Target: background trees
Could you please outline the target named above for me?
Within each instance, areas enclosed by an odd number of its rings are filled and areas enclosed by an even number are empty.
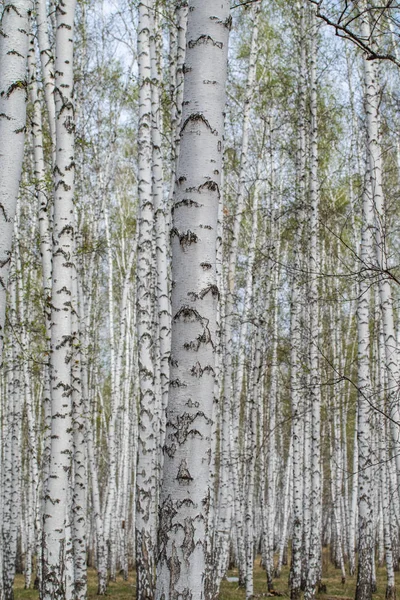
[[[1,586],[9,598],[16,565],[24,570],[27,587],[37,581],[43,596],[85,597],[86,560],[97,569],[99,594],[106,593],[107,581],[138,567],[138,596],[152,597],[161,587],[183,589],[192,558],[201,554],[197,576],[205,581],[207,597],[214,596],[230,562],[236,564],[248,598],[253,594],[253,558],[260,552],[269,590],[289,553],[291,561],[290,594],[314,597],[323,576],[320,547],[327,545],[343,579],[358,566],[358,597],[369,597],[373,588],[375,561],[386,562],[390,597],[399,558],[398,427],[398,211],[399,171],[397,66],[375,55],[396,55],[397,5],[383,12],[371,3],[318,3],[319,12],[352,28],[352,40],[343,42],[325,20],[316,18],[315,2],[221,3],[221,14],[204,2],[103,3],[99,0],[49,4],[40,0],[34,5],[2,5],[0,131],[8,149],[1,149],[0,187],[6,228],[12,224],[4,203],[15,197],[22,168],[12,254],[3,235],[8,303],[0,391],[1,421]],[[231,21],[224,137],[222,132],[225,56]],[[27,98],[25,154],[21,144]],[[353,41],[368,41],[367,55]],[[199,480],[198,497],[186,493]]]

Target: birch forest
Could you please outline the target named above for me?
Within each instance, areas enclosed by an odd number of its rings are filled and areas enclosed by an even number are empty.
[[[0,0],[0,600],[81,600],[107,595],[124,600],[241,600],[281,595],[292,600],[395,600],[400,567],[400,2],[389,0]]]

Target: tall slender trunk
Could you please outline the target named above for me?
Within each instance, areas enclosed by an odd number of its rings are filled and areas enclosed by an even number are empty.
[[[240,464],[239,447],[241,378],[234,378],[233,363],[233,317],[235,301],[235,280],[239,243],[239,238],[246,194],[246,185],[249,145],[251,106],[256,78],[259,22],[259,17],[261,9],[261,2],[257,2],[252,9],[253,26],[244,104],[243,111],[243,125],[237,200],[232,235],[227,273],[226,301],[225,310],[225,354],[224,358],[225,370],[225,394],[224,403],[230,406],[230,447],[232,478],[234,497],[234,515],[240,583],[245,584],[245,540],[243,518],[243,492],[240,480]]]
[[[321,403],[319,353],[319,319],[318,282],[320,267],[318,240],[319,218],[318,144],[317,105],[317,88],[316,71],[318,27],[314,7],[311,8],[310,91],[310,112],[311,120],[310,143],[310,218],[309,227],[310,237],[309,244],[310,288],[309,292],[310,338],[310,387],[309,391],[312,423],[311,428],[312,453],[311,462],[311,535],[308,558],[308,567],[305,594],[305,600],[315,599],[316,588],[321,576],[321,567],[322,551],[321,544],[322,504],[321,469]]]
[[[74,585],[74,600],[84,600],[87,595],[87,559],[86,555],[87,541],[87,455],[86,432],[86,417],[85,398],[82,387],[80,340],[80,307],[78,297],[78,290],[77,271],[75,270],[72,283],[72,325],[73,347],[71,366],[72,406],[73,450],[73,471],[74,477],[73,482],[72,505],[73,527]]]
[[[305,197],[306,141],[305,122],[306,100],[306,75],[305,28],[304,1],[300,0],[299,6],[300,16],[300,58],[299,73],[300,79],[299,102],[299,113],[297,163],[297,207],[298,221],[294,248],[293,269],[291,285],[291,302],[290,320],[291,339],[290,362],[291,368],[290,379],[291,395],[293,451],[293,515],[292,552],[290,572],[290,592],[291,600],[297,600],[301,594],[302,560],[302,542],[304,533],[303,504],[303,484],[302,480],[303,466],[303,434],[307,415],[302,397],[301,386],[301,300],[302,287],[301,282],[303,217]]]
[[[0,45],[0,138],[1,142],[0,155],[0,364],[3,348],[7,282],[9,273],[12,238],[19,186],[21,176],[23,159],[26,116],[27,66],[29,23],[28,13],[31,8],[31,0],[14,0],[4,6],[1,18]]]
[[[373,520],[371,468],[371,408],[370,404],[372,396],[369,354],[370,348],[369,321],[370,283],[367,276],[368,270],[373,262],[372,250],[371,229],[373,222],[373,212],[369,169],[367,169],[363,198],[362,236],[361,245],[361,265],[358,297],[357,318],[358,353],[358,397],[357,439],[358,447],[358,562],[356,596],[356,600],[372,600],[372,560],[373,538]]]
[[[72,412],[71,398],[72,392],[71,376],[72,310],[72,281],[74,269],[75,237],[74,206],[74,151],[75,127],[73,85],[73,41],[75,0],[67,0],[57,7],[57,22],[54,96],[56,109],[56,163],[54,179],[53,271],[52,275],[50,372],[51,380],[51,447],[50,470],[45,497],[43,532],[43,554],[41,596],[42,600],[66,599],[72,596],[73,576],[71,526],[71,500]]]
[[[380,143],[379,119],[380,89],[376,65],[364,55],[363,59],[365,92],[365,108],[367,124],[367,136],[369,168],[371,180],[372,198],[375,214],[374,242],[375,246],[377,267],[381,272],[379,279],[379,293],[381,305],[385,354],[384,358],[387,375],[387,392],[391,434],[397,473],[398,485],[400,484],[400,435],[398,423],[400,419],[399,394],[398,390],[400,375],[398,349],[394,321],[393,300],[390,280],[386,273],[389,267],[387,252],[387,226],[384,208],[384,194],[382,182],[383,171],[382,160],[382,151]],[[362,35],[366,36],[371,34],[368,18],[364,17],[362,21]]]
[[[158,537],[157,598],[168,600],[179,595],[197,600],[211,598],[213,585],[207,580],[207,522],[211,495],[210,460],[213,406],[217,303],[219,293],[216,283],[216,245],[219,191],[221,179],[228,35],[230,24],[229,3],[224,0],[216,8],[213,0],[190,0],[189,7],[181,144],[173,209],[172,246],[172,314],[171,371],[162,485],[161,489]]]
[[[139,3],[138,55],[139,59],[139,124],[138,145],[139,157],[138,161],[139,219],[139,228],[137,262],[137,324],[140,396],[139,415],[139,436],[136,479],[136,547],[137,593],[138,600],[155,597],[155,562],[157,515],[156,503],[159,472],[159,457],[158,448],[159,424],[156,416],[158,412],[155,375],[155,350],[153,340],[155,333],[153,323],[153,298],[150,292],[153,286],[153,240],[154,212],[152,182],[152,151],[151,41],[154,2]]]

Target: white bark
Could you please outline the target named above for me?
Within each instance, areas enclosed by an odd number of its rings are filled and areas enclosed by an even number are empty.
[[[0,155],[0,363],[3,348],[6,298],[6,293],[10,262],[11,247],[18,192],[22,169],[26,115],[27,63],[29,24],[28,13],[31,8],[31,0],[14,0],[4,6],[1,18],[0,43],[0,138],[1,142]]]
[[[73,473],[72,512],[73,521],[72,525],[74,572],[74,600],[84,600],[87,595],[87,560],[86,556],[87,538],[87,459],[86,436],[86,420],[85,399],[82,387],[80,340],[80,308],[78,298],[78,286],[76,270],[72,282],[72,325],[73,347],[71,374],[72,396],[73,457]]]
[[[42,75],[42,81],[46,107],[48,115],[48,122],[52,147],[52,157],[54,163],[56,156],[55,152],[56,142],[56,112],[54,91],[55,87],[55,69],[53,51],[50,43],[49,32],[49,27],[46,0],[36,0],[35,4],[36,8],[37,36],[38,41]]]
[[[386,592],[385,596],[386,600],[395,600],[396,596],[394,566],[392,544],[392,527],[390,519],[390,503],[387,468],[388,458],[386,437],[385,398],[384,390],[385,376],[385,343],[383,329],[383,324],[378,321],[378,346],[377,367],[378,387],[380,399],[379,406],[381,413],[377,415],[378,423],[379,448],[380,494],[382,505],[382,527],[384,551],[386,561],[387,581]]]
[[[304,410],[306,419],[307,417],[301,392],[301,296],[300,274],[302,258],[301,253],[303,209],[305,198],[306,142],[305,123],[306,99],[305,91],[306,70],[304,4],[301,0],[299,7],[300,11],[300,64],[299,117],[297,183],[297,207],[298,221],[294,246],[293,269],[291,287],[290,335],[291,339],[290,362],[291,372],[290,377],[292,417],[293,421],[292,431],[293,441],[293,520],[292,543],[292,556],[290,572],[290,592],[291,600],[297,600],[300,594],[302,571],[302,545],[304,525],[303,520],[303,484],[301,476],[303,472],[303,436],[304,432],[303,419]]]
[[[158,538],[157,598],[168,600],[177,596],[197,600],[210,598],[212,587],[206,578],[208,558],[206,554],[208,513],[211,494],[210,461],[213,406],[216,329],[216,306],[219,293],[216,283],[215,269],[219,190],[221,180],[228,34],[230,24],[229,3],[224,0],[216,7],[212,0],[192,0],[189,5],[187,45],[181,143],[173,210],[172,247],[172,333],[170,385]]]
[[[358,417],[357,421],[358,453],[358,564],[356,600],[371,600],[372,592],[372,551],[373,545],[372,518],[373,514],[371,492],[371,459],[370,455],[371,443],[371,409],[370,404],[372,396],[369,357],[369,347],[370,343],[369,328],[369,315],[370,285],[365,272],[361,272],[359,287],[357,314],[358,356]],[[373,259],[372,253],[371,226],[373,222],[373,213],[371,197],[371,189],[368,169],[363,196],[363,217],[362,226],[361,257],[362,265],[368,269]]]
[[[51,328],[51,407],[52,413],[50,470],[45,498],[43,537],[43,567],[41,593],[41,600],[51,600],[69,598],[72,593],[73,560],[71,533],[71,497],[72,415],[71,396],[72,392],[70,363],[72,335],[71,317],[72,281],[74,269],[74,243],[75,231],[73,197],[74,193],[74,133],[75,129],[73,87],[73,40],[75,0],[68,0],[57,8],[56,60],[55,65],[56,147],[56,163],[54,181],[53,269],[52,275]]]
[[[239,237],[246,194],[246,182],[248,175],[248,161],[251,103],[254,93],[254,86],[256,79],[256,75],[258,40],[258,27],[261,2],[256,2],[252,8],[253,26],[244,104],[243,111],[243,122],[238,189],[234,223],[233,227],[227,274],[225,317],[225,354],[224,358],[225,370],[225,395],[224,402],[231,407],[230,422],[230,446],[232,479],[234,494],[234,517],[236,530],[239,576],[241,584],[245,584],[245,546],[243,516],[244,509],[243,502],[243,492],[240,480],[239,436],[240,405],[238,399],[241,393],[242,377],[234,378],[233,367],[233,318],[235,299],[235,279],[239,242]]]
[[[365,107],[367,123],[368,158],[372,192],[372,200],[375,211],[375,225],[374,238],[377,260],[377,267],[381,272],[379,279],[379,291],[382,315],[385,355],[385,363],[387,374],[387,389],[392,441],[397,472],[398,484],[400,484],[400,430],[398,424],[400,420],[399,391],[400,369],[396,335],[394,323],[392,290],[390,281],[386,273],[388,269],[386,218],[384,212],[384,196],[382,182],[382,151],[380,145],[379,118],[380,90],[378,82],[376,65],[364,56]],[[368,19],[364,18],[362,24],[362,32],[364,36],[371,34]]]
[[[21,501],[21,490],[20,486],[21,470],[21,457],[20,450],[21,430],[19,425],[22,419],[21,410],[21,378],[22,374],[17,353],[16,340],[13,335],[7,359],[7,414],[5,422],[5,446],[3,470],[3,487],[4,493],[2,535],[3,557],[3,588],[5,600],[13,600],[13,587],[16,570],[17,544],[20,521]],[[10,319],[15,333],[18,327],[17,322],[17,284],[14,279],[10,287]]]
[[[310,337],[310,386],[309,390],[312,421],[311,426],[311,531],[308,558],[308,569],[306,579],[305,600],[315,599],[316,589],[321,577],[321,571],[322,549],[321,545],[322,505],[321,466],[321,404],[319,355],[320,351],[318,289],[318,280],[320,269],[320,263],[318,242],[319,218],[318,144],[317,105],[317,90],[316,71],[318,27],[314,7],[311,11],[310,87],[310,112],[311,120],[309,169],[310,167],[310,219],[309,224],[310,238],[309,243],[310,289],[309,293]]]
[[[139,158],[138,162],[139,218],[139,227],[137,265],[137,325],[140,393],[139,418],[139,437],[136,479],[136,546],[137,598],[141,600],[155,596],[155,553],[157,518],[157,489],[159,473],[159,463],[158,442],[159,430],[155,375],[155,351],[153,341],[155,333],[153,323],[153,298],[150,291],[153,287],[153,242],[154,212],[152,182],[152,111],[151,80],[151,53],[150,36],[152,31],[153,9],[153,1],[145,3],[139,2],[138,56],[139,60],[139,122],[138,145]]]

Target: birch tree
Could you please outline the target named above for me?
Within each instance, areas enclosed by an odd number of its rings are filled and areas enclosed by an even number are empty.
[[[152,108],[151,85],[151,57],[150,38],[152,27],[154,4],[140,2],[139,8],[138,56],[139,60],[139,118],[138,155],[139,226],[137,266],[137,314],[140,392],[139,421],[139,438],[136,485],[136,556],[137,578],[137,598],[153,598],[155,591],[155,553],[157,518],[156,505],[159,468],[158,453],[158,438],[157,401],[155,378],[155,359],[153,315],[153,298],[151,292],[153,285],[153,238],[154,212],[152,186]]]
[[[74,194],[74,137],[75,125],[73,83],[73,41],[75,2],[71,0],[57,6],[56,19],[55,86],[54,90],[56,111],[56,162],[54,182],[54,209],[52,274],[50,375],[51,381],[51,451],[49,476],[45,499],[43,535],[43,557],[42,578],[40,594],[42,599],[71,598],[73,591],[73,555],[71,531],[71,499],[72,411],[71,398],[72,390],[71,371],[72,315],[72,286],[75,248],[74,243],[75,231],[73,198]]]
[[[172,327],[170,384],[159,517],[156,597],[166,599],[179,595],[195,598],[210,598],[210,583],[206,578],[208,556],[206,547],[208,515],[211,496],[210,459],[215,367],[216,313],[219,292],[216,283],[216,243],[219,195],[221,179],[228,35],[231,21],[228,2],[223,1],[216,6],[211,0],[191,0],[189,6],[180,151],[173,207],[172,242]]]
[[[32,7],[31,0],[15,0],[2,6],[0,38],[0,139],[3,140],[0,152],[0,207],[1,211],[0,240],[0,361],[3,349],[6,295],[14,221],[18,192],[22,169],[26,115],[28,37],[30,28],[28,14]]]

